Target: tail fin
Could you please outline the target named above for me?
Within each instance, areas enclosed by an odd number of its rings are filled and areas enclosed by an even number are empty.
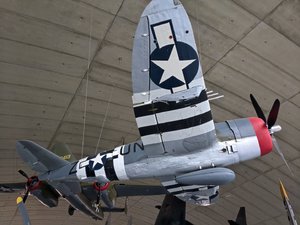
[[[69,162],[73,162],[77,160],[76,159],[74,155],[72,153],[68,145],[63,143],[57,143],[55,144],[54,144],[52,148],[50,150],[57,155],[63,159],[69,161]]]
[[[164,225],[179,224],[183,224],[187,225],[191,224],[191,223],[185,220],[186,214],[186,203],[183,201],[170,194],[167,194],[164,199],[158,215],[155,222],[155,225]]]

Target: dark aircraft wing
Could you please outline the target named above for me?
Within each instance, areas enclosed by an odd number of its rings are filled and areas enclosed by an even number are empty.
[[[228,223],[231,225],[239,225],[239,224],[232,220],[228,220]]]
[[[25,140],[23,141],[17,141],[16,148],[18,153],[21,157],[32,169],[33,170],[37,172],[42,173],[52,170],[55,170],[71,163],[61,158],[55,154],[35,143],[30,141]]]
[[[246,216],[246,214],[245,207],[240,207],[240,209],[237,216],[236,221],[230,220],[228,220],[229,224],[232,225],[247,225]]]
[[[24,182],[20,183],[14,183],[0,184],[0,192],[6,192],[11,193],[9,192],[14,192],[22,190],[26,189],[25,188],[26,183]]]
[[[185,220],[186,210],[186,204],[185,202],[170,194],[167,194],[165,197],[156,220],[155,225],[171,225],[175,224],[186,225],[194,225],[188,221]]]

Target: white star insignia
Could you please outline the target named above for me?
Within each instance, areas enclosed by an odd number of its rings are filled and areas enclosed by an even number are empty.
[[[92,162],[93,160],[93,169],[95,167],[97,163],[102,164],[102,155],[101,157],[99,153],[96,157],[91,160]]]
[[[160,80],[159,84],[160,84],[169,79],[172,77],[174,77],[180,81],[184,83],[186,83],[185,80],[184,75],[182,70],[188,66],[196,60],[197,59],[187,60],[181,60],[179,59],[177,49],[175,45],[174,44],[172,51],[168,60],[152,60],[152,62],[164,70],[164,71]]]

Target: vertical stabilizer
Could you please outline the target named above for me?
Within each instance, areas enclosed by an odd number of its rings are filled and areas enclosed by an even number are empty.
[[[229,224],[232,225],[247,225],[246,214],[246,212],[245,207],[240,207],[240,209],[237,216],[236,221],[230,220],[228,220]]]
[[[63,143],[56,143],[50,150],[57,155],[63,159],[69,161],[69,162],[73,162],[77,160],[76,159],[74,155],[72,153],[68,145],[67,145]]]

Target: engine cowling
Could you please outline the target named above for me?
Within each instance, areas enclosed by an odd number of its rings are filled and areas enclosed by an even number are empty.
[[[218,137],[222,142],[226,144],[226,148],[229,153],[237,153],[240,162],[256,158],[267,154],[272,151],[272,139],[269,131],[265,123],[262,119],[254,117],[246,118],[233,120],[229,120],[223,123],[216,124],[217,132]]]
[[[270,133],[265,123],[262,119],[253,117],[248,119],[251,123],[256,135],[260,148],[260,155],[262,156],[271,152],[272,150],[273,145],[271,135],[270,137]]]

